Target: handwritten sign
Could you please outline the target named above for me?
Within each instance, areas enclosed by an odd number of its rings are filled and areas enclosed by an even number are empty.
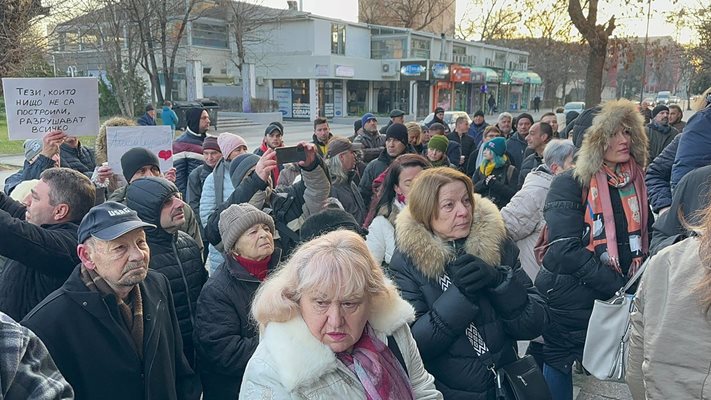
[[[96,77],[83,77],[79,78],[2,78],[9,138],[14,140],[40,138],[52,130],[60,130],[72,136],[97,136],[99,127],[98,82]]]
[[[159,159],[159,163],[161,172],[165,172],[173,166],[173,155],[172,150],[173,134],[170,126],[133,126],[129,127],[107,127],[107,152],[109,164],[115,174],[122,174],[121,161],[121,157],[129,150],[133,148],[140,147],[145,148],[153,152]]]

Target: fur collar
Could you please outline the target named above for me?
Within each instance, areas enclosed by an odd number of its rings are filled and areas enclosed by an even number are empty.
[[[648,155],[648,140],[643,118],[636,105],[628,100],[622,99],[604,103],[599,114],[594,117],[592,125],[585,133],[585,137],[577,157],[574,175],[581,184],[588,186],[591,179],[602,167],[608,139],[623,125],[632,131],[630,143],[630,153],[642,169],[646,167]]]
[[[312,335],[302,317],[298,316],[287,322],[272,322],[267,325],[262,336],[262,345],[267,348],[273,361],[273,366],[287,390],[292,391],[298,387],[306,385],[319,379],[338,368],[338,361],[334,353]],[[379,338],[383,340],[401,327],[413,321],[415,316],[413,307],[397,295],[390,299],[388,304],[383,305],[382,312],[370,318],[369,322]]]
[[[396,231],[395,235],[397,247],[408,256],[415,267],[430,279],[436,279],[442,275],[445,267],[454,257],[454,250],[449,242],[444,241],[428,230],[413,218],[408,207],[402,210],[397,218]],[[501,261],[500,249],[507,234],[504,222],[497,207],[490,200],[483,198],[478,194],[474,194],[474,212],[470,232],[464,244],[465,251],[482,259],[492,265],[499,265]]]

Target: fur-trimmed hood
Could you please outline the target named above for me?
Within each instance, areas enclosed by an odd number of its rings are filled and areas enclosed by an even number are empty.
[[[123,117],[113,117],[106,121],[102,125],[95,140],[95,153],[96,165],[99,166],[103,163],[108,161],[107,151],[106,127],[129,126],[136,126],[136,122],[134,120]]]
[[[619,129],[621,125],[627,127],[631,132],[630,153],[640,167],[645,169],[647,162],[649,145],[644,123],[644,118],[638,110],[636,105],[628,100],[623,99],[615,101],[609,101],[603,104],[600,111],[593,120],[593,124],[585,133],[585,137],[577,157],[574,175],[579,182],[587,187],[593,175],[602,168],[605,150],[607,146],[608,139]]]
[[[266,347],[273,362],[273,366],[286,389],[290,391],[319,379],[324,375],[337,369],[339,362],[331,349],[322,343],[312,335],[302,317],[298,316],[286,322],[272,322],[267,325],[261,338],[261,346]],[[369,323],[381,340],[385,340],[388,335],[392,335],[395,331],[415,320],[414,308],[398,295],[391,298],[388,304],[382,305],[381,312],[369,319]]]
[[[447,264],[455,258],[455,251],[449,242],[443,240],[428,230],[420,223],[414,220],[407,206],[399,214],[397,218],[395,239],[399,249],[409,257],[418,270],[430,279],[435,279],[441,276]],[[479,257],[490,265],[499,265],[501,261],[501,247],[507,236],[506,227],[497,207],[494,203],[478,194],[474,194],[474,210],[470,232],[464,244],[464,250],[468,253]]]

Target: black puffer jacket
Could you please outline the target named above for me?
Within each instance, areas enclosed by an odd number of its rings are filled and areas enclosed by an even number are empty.
[[[507,205],[517,191],[518,171],[508,160],[503,166],[494,169],[490,174],[496,177],[487,184],[486,177],[479,167],[472,177],[474,185],[475,192],[491,200],[500,209]]]
[[[25,221],[26,207],[0,191],[0,230],[1,234],[0,245],[0,255],[6,258],[0,274],[0,310],[17,321],[21,320],[28,312],[48,295],[60,287],[69,276],[79,260],[76,252],[78,221],[58,224],[37,226]]]
[[[583,232],[590,232],[584,221],[585,208],[582,202],[583,188],[573,176],[573,171],[567,171],[553,180],[545,202],[544,215],[549,231],[549,247],[542,266],[535,283],[540,292],[546,296],[549,309],[550,321],[544,332],[545,345],[544,350],[544,357],[547,364],[562,371],[568,371],[575,359],[581,360],[590,315],[595,299],[607,300],[625,284],[625,277],[606,265],[592,252],[585,248],[590,238]],[[629,268],[632,258],[629,246],[621,244],[628,242],[627,226],[618,189],[610,187],[611,202],[615,217],[620,265]],[[563,238],[572,238],[568,240],[555,241]]]
[[[670,206],[672,202],[671,179],[671,174],[680,139],[683,135],[676,135],[672,140],[656,158],[652,161],[647,170],[645,177],[645,182],[647,186],[649,202],[654,212],[658,212],[662,209]]]
[[[200,227],[201,235],[205,241],[204,233],[202,229],[202,223],[200,220],[200,216],[199,207],[204,183],[208,175],[213,172],[213,167],[208,166],[207,164],[203,164],[203,165],[193,170],[188,177],[186,201],[193,211]]]
[[[60,146],[60,158],[61,166],[71,168],[88,176],[91,177],[96,166],[94,151],[83,146],[79,143],[77,148],[74,148],[65,143]]]
[[[232,257],[226,257],[226,261],[219,266],[203,288],[197,303],[194,338],[203,388],[203,400],[232,400],[237,399],[247,363],[258,345],[259,337],[257,328],[250,318],[250,306],[255,293],[261,282],[247,271]],[[280,258],[280,250],[276,249],[272,256],[269,267],[270,272],[275,268]]]
[[[406,207],[397,217],[396,242],[397,248],[391,260],[390,269],[403,297],[415,308],[416,319],[411,328],[426,369],[434,376],[436,385],[446,399],[493,399],[495,395],[494,379],[485,362],[480,359],[465,335],[465,330],[473,322],[485,340],[495,364],[503,366],[516,360],[516,340],[532,339],[541,334],[546,320],[545,309],[530,280],[520,267],[517,247],[507,236],[504,223],[496,207],[488,200],[475,195],[474,213],[469,237],[453,243],[443,242],[414,219]],[[483,291],[479,301],[474,305],[454,286],[443,292],[438,281],[453,258],[466,252],[477,256],[506,272],[505,281],[494,289]]]
[[[130,184],[127,191],[126,203],[128,207],[136,211],[142,220],[158,227],[145,230],[151,254],[149,268],[159,272],[166,276],[169,280],[177,316],[182,334],[184,351],[186,357],[193,367],[195,359],[194,348],[192,339],[195,310],[198,297],[203,286],[207,279],[207,272],[204,268],[201,251],[193,238],[181,231],[171,234],[160,227],[160,214],[162,206],[165,200],[177,193],[177,187],[166,179],[150,177],[137,180]]]

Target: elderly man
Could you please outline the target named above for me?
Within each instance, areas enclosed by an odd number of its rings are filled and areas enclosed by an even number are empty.
[[[404,117],[405,113],[401,110],[397,109],[393,109],[389,115],[390,119],[386,125],[380,128],[379,133],[383,135],[387,134],[387,129],[394,123],[404,124]]]
[[[513,119],[511,114],[507,112],[503,112],[498,116],[496,125],[501,133],[502,137],[508,139],[512,134],[512,123]]]
[[[669,124],[676,129],[680,134],[686,125],[686,122],[682,120],[683,116],[683,112],[680,106],[676,104],[672,104],[668,106],[669,110]]]
[[[528,136],[530,127],[533,125],[534,121],[532,116],[527,113],[522,113],[517,118],[516,127],[517,125],[517,131],[506,141],[507,151],[509,153],[511,160],[511,164],[520,169],[524,158],[524,154],[528,145],[526,137]]]
[[[91,209],[79,227],[77,252],[81,261],[64,285],[38,305],[22,322],[40,337],[49,350],[60,371],[75,390],[76,399],[171,399],[198,399],[200,395],[200,384],[184,357],[182,340],[168,280],[158,272],[149,271],[150,252],[143,229],[156,227],[140,220],[134,211],[120,203],[107,202]]]
[[[194,367],[195,353],[192,339],[194,312],[199,294],[207,278],[207,272],[203,266],[203,258],[200,248],[193,238],[178,229],[184,224],[184,203],[175,185],[165,179],[156,177],[148,177],[132,182],[127,191],[126,205],[137,212],[142,221],[155,225],[155,228],[146,228],[145,232],[151,255],[149,268],[159,272],[168,278],[174,298],[174,304],[183,339],[184,353],[190,365]]]
[[[32,190],[27,207],[0,192],[0,255],[6,258],[0,274],[0,311],[19,321],[35,306],[53,291],[60,287],[70,274],[79,260],[75,251],[78,224],[93,205],[95,200],[95,189],[88,177],[74,170],[66,168],[51,168],[41,173],[39,182]]]
[[[657,105],[652,111],[652,120],[647,126],[647,134],[649,141],[649,164],[657,157],[679,132],[669,124],[669,108],[665,105]]]
[[[361,144],[363,149],[363,161],[367,163],[377,158],[385,147],[386,137],[385,135],[379,133],[377,126],[377,118],[371,113],[365,113],[361,119],[361,127],[357,132],[356,136],[353,142]]]
[[[471,125],[468,128],[468,135],[473,139],[475,143],[475,147],[480,145],[483,140],[483,135],[484,131],[488,125],[485,121],[483,110],[479,110],[474,113]]]
[[[330,196],[338,199],[345,211],[351,214],[357,220],[358,224],[362,224],[368,211],[358,187],[353,179],[355,174],[356,158],[354,151],[359,144],[352,144],[347,138],[341,137],[333,137],[329,143],[329,147],[326,157],[326,165],[331,177],[331,191]]]
[[[145,109],[146,113],[137,120],[137,124],[141,126],[156,126],[156,110],[152,104],[148,104]]]

